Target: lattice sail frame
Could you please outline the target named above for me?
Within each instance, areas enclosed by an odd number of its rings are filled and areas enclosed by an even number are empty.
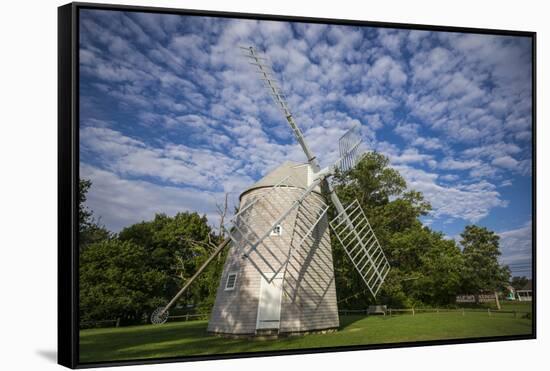
[[[362,142],[361,137],[359,133],[359,125],[355,125],[345,133],[339,140],[339,150],[340,158],[336,165],[341,171],[345,172],[353,168],[357,164],[359,157],[359,147]]]
[[[375,297],[380,289],[390,269],[390,265],[366,216],[357,199],[356,199],[344,209],[345,210],[329,223],[332,229],[349,258],[360,275],[373,296]]]
[[[284,115],[287,117],[292,115],[285,100],[286,96],[280,87],[280,82],[275,79],[275,75],[270,60],[265,56],[252,47],[240,47],[245,57],[250,59],[249,63],[257,67],[257,72],[259,75],[259,79],[263,81],[265,87],[270,95],[273,99],[277,107],[280,108]]]
[[[328,210],[328,205],[318,199],[314,203],[307,197],[320,182],[314,182],[309,187],[288,176],[263,193],[253,196],[231,220],[226,224],[226,230],[230,231],[229,235],[234,245],[243,256],[248,259],[257,271],[263,276],[266,281],[270,282],[286,269],[293,248],[285,239],[275,238],[269,238],[274,228],[291,218],[299,219],[304,227],[299,242],[294,246],[301,246],[305,239],[310,236],[315,227]],[[297,213],[292,213],[295,209]]]

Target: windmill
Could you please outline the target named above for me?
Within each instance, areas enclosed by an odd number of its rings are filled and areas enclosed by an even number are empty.
[[[376,297],[390,269],[390,265],[357,199],[344,207],[334,190],[330,180],[337,170],[348,171],[355,166],[359,158],[360,135],[355,125],[339,139],[340,159],[333,165],[323,168],[311,150],[295,121],[269,62],[252,47],[242,47],[243,51],[284,116],[307,158],[307,164],[285,162],[241,194],[239,210],[228,223],[226,230],[230,231],[230,237],[221,243],[213,254],[165,307],[158,308],[151,317],[152,323],[164,323],[168,317],[168,310],[216,255],[231,244],[207,330],[212,333],[239,335],[295,333],[335,329],[339,324],[329,230],[333,232],[372,295]],[[329,222],[328,217],[329,201],[338,214]]]

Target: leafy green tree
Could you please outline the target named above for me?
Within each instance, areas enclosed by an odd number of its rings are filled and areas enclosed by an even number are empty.
[[[80,276],[79,289],[80,301],[79,306],[81,322],[111,319],[120,319],[120,324],[129,324],[139,322],[144,315],[148,315],[152,310],[163,302],[162,294],[166,284],[166,273],[158,269],[152,268],[145,263],[149,258],[148,252],[141,246],[130,241],[121,241],[114,238],[90,244],[80,255]]]
[[[93,215],[93,211],[86,206],[87,195],[92,185],[92,181],[85,179],[79,179],[79,191],[78,195],[79,207],[78,213],[79,217],[79,249],[81,251],[87,246],[93,243],[101,241],[109,238],[111,234]]]
[[[499,237],[495,232],[491,231],[486,228],[473,225],[467,225],[461,235],[461,239],[460,243],[463,247],[464,266],[463,277],[463,288],[465,292],[468,292],[476,295],[485,291],[496,291],[501,289],[506,286],[510,279],[510,271],[508,267],[499,265],[498,259],[501,254],[499,246]]]
[[[397,171],[389,167],[389,159],[380,153],[374,152],[368,152],[352,170],[346,173],[342,173],[336,174],[335,178],[338,183],[346,186],[340,188],[338,193],[341,198],[351,200],[357,197],[361,204],[370,207],[381,206],[385,205],[390,201],[390,197],[402,194],[406,188],[406,182]]]
[[[213,233],[205,217],[193,212],[183,212],[171,217],[158,213],[152,221],[138,223],[123,229],[117,237],[122,241],[130,241],[143,247],[149,256],[143,264],[167,273],[166,284],[162,294],[166,302],[170,300],[181,287],[197,270],[213,251],[220,241],[220,237]],[[189,304],[197,306],[199,310],[208,311],[213,304],[217,288],[223,267],[224,260],[222,256],[212,262],[193,284],[180,300],[182,304]]]
[[[523,276],[513,276],[511,280],[511,286],[516,290],[520,290],[522,289],[528,284],[529,280],[527,277]]]
[[[86,226],[89,222],[90,218],[92,218],[92,212],[86,207],[85,203],[87,199],[87,194],[92,184],[90,180],[84,179],[79,179],[79,192],[78,196],[79,204],[79,227],[82,228]]]
[[[195,272],[214,250],[221,238],[212,231],[205,216],[189,212],[179,213],[173,217],[158,213],[153,220],[134,224],[125,228],[117,235],[113,235],[95,219],[92,210],[86,207],[86,196],[92,185],[91,181],[82,178],[79,185],[80,283],[81,320],[92,321],[119,318],[125,323],[134,323],[149,313],[155,307],[166,303]],[[180,304],[193,304],[201,313],[211,310],[226,256],[222,253],[201,275],[180,300]]]
[[[407,297],[409,301],[401,304],[416,305],[429,305],[436,306],[451,304],[461,289],[461,277],[463,262],[460,250],[453,240],[446,240],[441,233],[433,231],[426,227],[412,227],[400,233],[396,233],[388,243],[387,250],[390,261],[400,279],[398,287],[402,290],[400,297]],[[390,294],[395,297],[395,292]]]

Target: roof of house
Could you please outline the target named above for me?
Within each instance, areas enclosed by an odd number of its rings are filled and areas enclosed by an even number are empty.
[[[305,163],[299,163],[290,161],[286,161],[272,171],[271,171],[258,181],[243,191],[239,197],[240,198],[248,192],[255,189],[275,186],[285,180],[283,183],[305,189],[309,185],[308,176],[309,178],[308,172],[310,172],[309,164]],[[314,190],[320,194],[320,188],[318,187]]]

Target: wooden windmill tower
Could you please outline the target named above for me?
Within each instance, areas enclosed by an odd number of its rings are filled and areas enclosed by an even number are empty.
[[[373,296],[377,294],[391,267],[357,199],[347,206],[342,205],[329,180],[336,170],[347,171],[354,167],[358,159],[358,147],[362,141],[355,126],[339,139],[340,158],[335,164],[322,169],[295,122],[266,58],[260,56],[253,47],[242,48],[252,64],[257,67],[260,76],[291,128],[307,159],[305,164],[285,162],[241,194],[239,211],[229,223],[230,238],[223,242],[214,253],[167,305],[156,310],[151,317],[152,323],[163,323],[168,318],[168,310],[215,256],[227,245],[231,244],[207,330],[212,333],[240,335],[296,333],[336,329],[339,325],[329,229],[333,231]],[[329,222],[327,215],[329,201],[337,210],[337,216]],[[329,200],[324,199],[323,194],[329,195]]]
[[[242,334],[291,333],[338,328],[339,324],[337,309],[334,273],[327,215],[327,206],[318,185],[314,186],[306,193],[313,174],[308,164],[285,162],[241,194],[240,201],[240,212],[232,219],[233,231],[231,235],[233,243],[227,258],[208,327],[208,332],[228,334]],[[288,211],[286,217],[275,223],[276,219]],[[299,205],[293,207],[297,199],[301,199]]]

